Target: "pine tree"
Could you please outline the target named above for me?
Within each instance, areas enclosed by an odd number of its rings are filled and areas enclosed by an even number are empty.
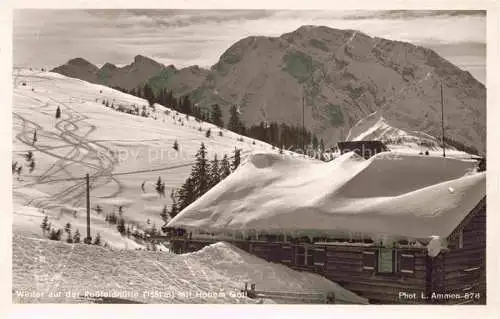
[[[181,187],[178,192],[178,210],[180,211],[192,203],[196,199],[195,194],[195,184],[192,178],[188,177],[185,182]]]
[[[215,125],[219,127],[223,127],[224,125],[222,118],[222,112],[220,106],[217,104],[213,104],[212,107],[210,115],[210,121]]]
[[[211,134],[211,129],[209,128],[206,132],[205,136],[208,138],[210,138]]]
[[[55,114],[56,119],[59,119],[61,115],[61,111],[59,106],[58,105],[56,112],[56,116]]]
[[[33,143],[34,145],[37,141],[37,132],[35,129],[33,137]]]
[[[81,238],[80,237],[80,233],[78,229],[77,228],[73,236],[73,243],[80,243]]]
[[[119,218],[118,220],[117,227],[118,232],[122,235],[124,235],[126,230],[125,224],[125,220],[123,218]]]
[[[59,241],[61,239],[62,231],[61,229],[56,230],[52,229],[50,232],[49,237],[49,239]]]
[[[29,172],[30,174],[34,171],[35,167],[36,163],[35,165],[35,161],[33,158],[29,165],[28,168],[29,166]]]
[[[179,146],[177,140],[174,141],[173,149],[177,151],[179,150]]]
[[[101,245],[101,238],[100,233],[97,233],[96,238],[95,236],[94,243],[92,244],[97,245]]]
[[[215,153],[214,158],[210,163],[209,174],[209,190],[213,187],[218,184],[221,179],[220,172],[220,167],[219,162],[217,158],[217,156]]]
[[[48,216],[45,216],[42,221],[41,225],[40,226],[44,234],[48,229]]]
[[[226,179],[225,178],[231,174],[231,168],[227,155],[225,154],[220,164],[220,174],[219,172],[220,180]]]
[[[237,169],[240,164],[241,160],[241,149],[235,148],[233,160],[232,165],[232,169],[233,171]]]
[[[161,177],[159,176],[155,185],[155,189],[159,195],[161,195],[162,187],[163,182],[162,181]]]
[[[179,212],[179,208],[177,202],[174,202],[171,207],[171,210],[169,211],[169,215],[172,220]]]
[[[14,174],[16,172],[18,163],[17,161],[13,163],[12,164],[12,174]]]
[[[161,219],[166,223],[168,220],[168,212],[167,205],[164,205],[164,206],[160,215]]]
[[[208,189],[208,184],[209,180],[208,175],[208,165],[207,154],[206,149],[204,143],[202,143],[200,148],[196,155],[196,161],[190,176],[194,185],[195,194],[195,198],[198,198],[204,194]]]
[[[96,210],[97,213],[100,214],[103,212],[102,207],[101,209],[100,205],[97,205],[95,210]]]
[[[243,134],[245,133],[245,129],[243,123],[242,123],[238,113],[237,107],[234,104],[230,109],[230,117],[229,121],[228,126],[227,128],[232,131],[239,134]]]
[[[27,162],[28,162],[32,161],[33,157],[33,153],[32,151],[28,151],[25,155],[25,158]]]
[[[64,230],[69,236],[71,233],[71,225],[69,222],[65,225]]]

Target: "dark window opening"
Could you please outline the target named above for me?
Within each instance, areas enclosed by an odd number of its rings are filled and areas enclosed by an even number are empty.
[[[314,248],[314,254],[313,259],[314,257],[313,264],[316,266],[324,266],[326,261],[326,249],[324,248]]]
[[[375,270],[376,266],[376,252],[374,251],[363,251],[363,270]]]
[[[401,253],[400,255],[399,266],[399,271],[402,273],[414,273],[414,255],[410,254]]]
[[[281,250],[281,262],[286,263],[292,263],[293,257],[293,248],[290,246],[283,246]]]
[[[296,249],[296,253],[295,264],[298,265],[305,265],[306,254],[305,253],[305,247],[303,246],[298,246]]]

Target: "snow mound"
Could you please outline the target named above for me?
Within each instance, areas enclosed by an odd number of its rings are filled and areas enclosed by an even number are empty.
[[[339,302],[346,301],[358,304],[366,304],[367,300],[346,289],[335,283],[330,281],[323,277],[312,273],[302,272],[298,272],[286,266],[265,261],[234,246],[225,242],[218,242],[205,247],[198,251],[181,255],[185,258],[190,259],[194,259],[201,264],[215,268],[220,274],[234,278],[243,283],[255,283],[258,290],[305,292],[315,291],[318,292],[335,292],[335,295]]]
[[[13,280],[12,294],[14,303],[84,303],[93,301],[82,297],[86,294],[92,295],[117,294],[130,301],[149,303],[260,303],[263,301],[247,298],[241,291],[245,282],[255,283],[257,288],[275,291],[285,291],[304,292],[312,290],[319,292],[334,291],[339,302],[346,301],[351,303],[366,304],[367,300],[318,275],[293,270],[285,266],[271,263],[248,254],[228,244],[218,243],[207,247],[195,253],[179,255],[169,253],[134,250],[112,250],[93,245],[77,244],[69,244],[23,236],[13,235]],[[37,292],[40,296],[23,296],[22,292]],[[50,293],[61,293],[50,297]]]
[[[281,232],[343,236],[351,236],[355,233],[361,237],[392,236],[398,238],[428,239],[435,235],[446,238],[485,195],[486,183],[486,172],[471,174],[472,162],[449,158],[432,157],[404,154],[380,153],[366,161],[350,152],[330,162],[314,162],[268,154],[254,154],[231,175],[185,209],[169,222],[168,226],[211,231],[227,231],[234,232],[255,231],[272,233]]]

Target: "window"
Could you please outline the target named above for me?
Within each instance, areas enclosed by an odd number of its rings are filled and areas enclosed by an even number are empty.
[[[377,267],[377,272],[380,273],[393,273],[396,268],[394,254],[394,249],[390,248],[379,248],[378,250]]]
[[[375,270],[376,262],[376,252],[374,251],[363,251],[363,270]]]
[[[402,273],[414,273],[414,255],[411,254],[401,253],[399,259],[399,271]]]
[[[293,258],[293,250],[291,246],[282,246],[281,253],[282,251],[281,258],[281,262],[286,263],[291,263]]]
[[[316,266],[323,266],[325,265],[326,257],[326,249],[324,248],[314,248],[314,263],[312,263]]]
[[[297,246],[296,249],[295,264],[298,265],[305,265],[306,254],[306,250],[304,246]]]
[[[305,261],[308,266],[313,266],[314,264],[314,249],[311,247],[306,247],[306,261]]]

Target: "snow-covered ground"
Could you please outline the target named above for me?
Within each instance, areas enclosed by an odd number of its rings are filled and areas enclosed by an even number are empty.
[[[96,302],[91,297],[112,297],[111,302],[129,301],[152,303],[242,303],[281,302],[277,300],[256,300],[245,297],[240,291],[246,283],[255,283],[259,289],[278,291],[294,291],[335,292],[337,300],[353,303],[368,303],[364,299],[317,275],[299,272],[278,264],[274,264],[248,254],[226,243],[217,243],[195,253],[180,255],[171,254],[166,247],[159,247],[162,251],[146,251],[142,245],[119,234],[115,226],[105,222],[104,215],[123,206],[123,215],[128,224],[134,222],[140,227],[146,227],[147,219],[161,227],[160,212],[165,204],[170,204],[170,189],[179,187],[190,173],[194,157],[202,142],[206,145],[210,160],[216,153],[220,160],[224,154],[231,156],[236,147],[242,149],[242,160],[255,151],[273,151],[271,145],[243,137],[223,129],[223,136],[219,136],[220,129],[211,124],[197,122],[160,105],[146,118],[119,112],[103,105],[103,100],[127,108],[147,106],[146,101],[106,87],[48,72],[33,72],[17,69],[14,73],[13,136],[13,161],[24,166],[19,180],[15,173],[12,180],[13,186],[13,301],[17,303],[48,303]],[[99,234],[108,247],[64,243],[65,233],[62,242],[48,240],[39,226],[46,215],[53,228],[62,228],[68,222],[84,236],[86,231],[85,182],[83,178],[86,173],[90,174],[92,207],[101,206],[104,211],[100,214],[93,209],[91,213],[92,236]],[[159,197],[153,187],[159,175],[166,184],[166,197]],[[36,165],[34,171],[30,173],[24,156],[32,150]],[[61,110],[61,118],[57,120],[55,114],[58,106]],[[179,145],[179,152],[172,149],[175,139]],[[207,138],[204,133],[211,128],[211,137]],[[37,142],[32,144],[35,131],[37,135]],[[141,183],[145,181],[145,193],[141,189]],[[291,156],[299,155],[284,151]]]
[[[284,301],[250,299],[241,292],[245,283],[255,283],[258,290],[290,292],[334,292],[337,301],[359,304],[366,304],[367,300],[316,274],[295,271],[283,265],[271,263],[247,253],[231,245],[221,242],[208,246],[197,252],[179,255],[163,252],[137,251],[126,250],[116,251],[93,245],[75,245],[47,240],[14,235],[13,260],[13,303],[70,303],[93,302],[92,297],[108,297],[137,302],[153,303],[279,303]]]
[[[129,108],[136,104],[141,110],[146,101],[110,88],[48,72],[32,72],[18,68],[14,73],[13,126],[13,160],[24,166],[20,181],[13,177],[14,231],[40,237],[40,224],[45,213],[54,227],[63,227],[68,221],[83,234],[85,227],[85,174],[89,173],[91,177],[91,206],[101,205],[103,213],[92,212],[92,236],[99,232],[104,241],[117,248],[138,248],[136,243],[119,235],[115,226],[108,225],[104,220],[106,212],[117,211],[119,206],[123,206],[123,215],[127,222],[144,228],[148,219],[159,228],[162,224],[160,213],[165,204],[170,204],[170,190],[180,186],[190,173],[194,157],[202,142],[207,146],[209,160],[216,154],[220,160],[226,154],[231,157],[236,146],[241,149],[243,158],[255,150],[273,150],[271,145],[244,137],[242,142],[237,140],[242,136],[223,129],[223,136],[219,136],[220,129],[209,123],[198,123],[192,116],[188,121],[183,113],[176,116],[175,110],[165,115],[165,107],[157,105],[155,113],[151,108],[149,119],[116,111],[103,105],[102,101]],[[154,185],[159,175],[166,184],[166,197],[160,197],[154,190]],[[24,156],[29,151],[33,151],[36,165],[35,170],[30,174]],[[58,106],[61,110],[61,117],[58,121],[54,115]],[[212,133],[210,139],[204,136],[209,127]],[[178,152],[172,147],[176,139],[179,145]],[[35,129],[37,134],[37,142],[32,145]],[[140,188],[145,181],[145,194]]]

